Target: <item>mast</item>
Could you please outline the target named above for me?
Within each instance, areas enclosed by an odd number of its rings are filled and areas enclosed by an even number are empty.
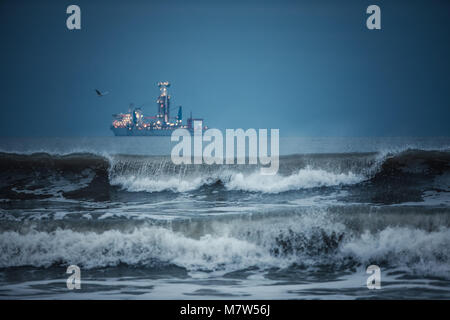
[[[170,85],[171,84],[167,81],[163,82],[159,82],[158,85],[160,89],[160,94],[157,100],[158,105],[158,109],[157,116],[158,120],[166,124],[169,122],[170,116],[170,96],[168,93],[168,89],[167,89]]]

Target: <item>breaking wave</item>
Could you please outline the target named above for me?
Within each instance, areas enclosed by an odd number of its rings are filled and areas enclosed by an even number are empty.
[[[152,267],[156,265],[175,265],[191,271],[209,271],[228,272],[256,266],[261,269],[272,268],[285,268],[293,265],[308,268],[327,266],[336,270],[372,264],[376,264],[383,268],[396,268],[411,274],[439,276],[450,280],[450,229],[448,224],[434,227],[429,230],[406,224],[395,226],[385,226],[380,229],[375,226],[361,229],[355,225],[355,221],[345,221],[329,213],[319,211],[295,216],[285,219],[281,217],[268,217],[261,219],[244,221],[239,219],[224,221],[210,221],[201,228],[195,223],[188,223],[179,228],[167,226],[143,225],[129,230],[111,229],[98,232],[57,228],[53,231],[29,230],[24,233],[17,231],[9,231],[0,233],[0,268],[24,266],[49,267],[55,265],[76,264],[86,269],[107,267],[122,264],[144,267]]]
[[[63,268],[73,264],[100,274],[125,270],[145,274],[160,274],[161,269],[174,270],[176,275],[215,279],[254,274],[277,282],[319,281],[340,280],[342,275],[355,273],[354,283],[370,264],[377,264],[387,277],[414,279],[437,283],[434,287],[445,286],[450,278],[450,151],[411,150],[392,153],[300,154],[281,157],[278,174],[273,176],[260,175],[259,165],[174,165],[169,157],[140,155],[77,153],[58,155],[45,153],[23,154],[0,153],[0,271],[15,276],[23,270],[48,274],[60,274]]]
[[[415,185],[427,190],[449,191],[450,171],[450,152],[438,151],[407,150],[394,155],[362,154],[297,155],[280,158],[280,169],[278,175],[268,176],[260,175],[258,165],[173,165],[169,157],[139,156],[102,156],[91,154],[50,155],[45,153],[24,155],[1,153],[0,158],[1,177],[0,194],[4,199],[27,199],[52,197],[57,194],[70,198],[82,198],[95,196],[93,200],[108,200],[111,190],[121,190],[131,192],[190,192],[206,186],[223,187],[227,190],[269,193],[278,193],[313,188],[353,185],[368,181],[372,186],[384,187],[388,186]]]
[[[255,173],[247,176],[241,173],[233,174],[232,178],[225,184],[227,189],[270,193],[275,193],[311,188],[354,184],[364,180],[364,176],[355,174],[351,172],[347,173],[335,173],[320,169],[313,169],[308,167],[286,176],[275,175],[273,176],[265,176]]]
[[[238,172],[226,172],[217,173],[212,176],[196,177],[165,177],[157,179],[151,177],[127,176],[121,176],[113,177],[111,181],[113,185],[117,185],[128,191],[135,192],[139,191],[154,192],[169,190],[176,192],[185,192],[195,190],[205,185],[210,185],[218,183],[223,184],[226,189],[231,190],[270,193],[277,193],[295,190],[328,186],[337,186],[343,184],[353,184],[364,180],[363,176],[351,173],[338,173],[338,174],[320,169],[305,168],[298,171],[287,176],[275,175],[272,176],[262,175],[257,172],[246,174]]]

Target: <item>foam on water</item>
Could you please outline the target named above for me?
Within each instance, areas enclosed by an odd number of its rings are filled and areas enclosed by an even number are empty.
[[[350,288],[361,285],[367,293],[365,268],[370,264],[380,265],[385,280],[394,273],[400,277],[399,288],[412,278],[440,282],[435,286],[446,290],[450,279],[450,229],[449,200],[450,154],[448,149],[399,150],[384,152],[377,147],[338,149],[337,153],[299,154],[281,157],[279,174],[272,176],[261,176],[257,166],[174,166],[167,156],[131,154],[144,140],[148,148],[151,140],[121,139],[135,144],[103,153],[99,148],[91,153],[68,153],[47,154],[0,154],[1,175],[0,184],[0,262],[2,287],[20,290],[7,275],[14,277],[24,270],[30,270],[23,283],[33,279],[35,272],[50,273],[49,280],[65,276],[65,267],[70,264],[78,264],[95,285],[92,290],[96,292],[101,274],[116,270],[119,283],[135,272],[144,274],[155,273],[160,278],[161,270],[174,269],[177,275],[167,273],[155,292],[164,296],[164,290],[180,277],[185,277],[186,292],[207,289],[225,292],[262,292],[272,298],[271,286],[278,292],[272,296],[283,297],[283,290],[318,297],[332,287],[337,297],[348,294]],[[247,288],[229,285],[229,272],[247,281]],[[39,291],[35,285],[41,285],[47,293],[54,289],[54,285],[29,281],[31,290]],[[362,274],[360,284],[354,284],[356,270]],[[426,284],[420,284],[415,292],[427,290]],[[394,288],[398,297],[403,297],[400,289]],[[338,290],[347,279],[348,286]],[[64,280],[60,284],[67,293]],[[342,283],[342,274],[349,275]],[[432,297],[442,297],[438,291]],[[201,284],[210,281],[209,287]]]
[[[0,268],[23,266],[48,267],[55,265],[76,264],[88,269],[124,264],[149,268],[162,264],[169,264],[184,268],[189,271],[215,271],[228,272],[253,267],[261,269],[272,268],[285,268],[293,264],[303,266],[307,268],[324,265],[336,270],[353,265],[377,264],[384,268],[399,268],[410,274],[437,276],[450,279],[450,227],[443,227],[437,229],[429,230],[408,226],[388,227],[361,230],[351,227],[330,214],[321,212],[312,212],[287,219],[283,217],[244,221],[240,219],[222,221],[214,220],[207,224],[200,224],[193,222],[176,227],[170,224],[165,227],[142,224],[129,230],[109,229],[99,232],[64,229],[59,228],[53,231],[41,231],[30,229],[23,231],[9,231],[0,233]]]
[[[237,190],[270,193],[278,193],[287,191],[329,186],[333,186],[354,184],[360,182],[366,178],[361,175],[357,175],[351,172],[347,173],[335,173],[320,169],[314,169],[307,167],[287,176],[277,175],[270,176],[257,173],[253,173],[249,175],[245,175],[241,173],[235,173],[225,185],[230,190]]]
[[[167,176],[161,175],[152,177],[150,176],[111,176],[111,184],[119,186],[130,192],[144,191],[149,192],[158,192],[168,190],[176,192],[183,192],[195,190],[204,185],[209,185],[219,181],[223,183],[226,189],[231,190],[270,193],[275,193],[327,186],[335,186],[359,183],[366,178],[361,175],[356,175],[351,172],[347,173],[335,173],[320,169],[318,170],[307,167],[289,175],[285,176],[278,174],[273,176],[260,174],[259,171],[247,174],[245,173],[228,171],[217,173],[211,176],[202,176],[198,177],[186,176]]]

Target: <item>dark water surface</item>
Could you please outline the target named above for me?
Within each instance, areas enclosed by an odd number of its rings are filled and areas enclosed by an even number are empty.
[[[168,138],[152,137],[60,138],[39,139],[1,138],[0,146],[0,298],[58,298],[205,299],[209,298],[288,299],[320,298],[329,299],[389,298],[402,299],[421,298],[450,299],[450,138],[281,138],[280,143],[280,170],[276,176],[261,176],[257,166],[241,165],[218,166],[200,165],[173,165],[168,155],[172,146]],[[82,289],[71,291],[66,288],[66,267],[72,264],[81,267]],[[368,290],[366,268],[372,263],[381,267],[381,290]]]

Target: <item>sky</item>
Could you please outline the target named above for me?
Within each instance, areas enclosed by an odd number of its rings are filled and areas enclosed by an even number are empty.
[[[0,99],[1,111],[0,136],[112,136],[109,128],[113,113],[126,112],[130,103],[142,107],[146,115],[153,116],[156,112],[157,82],[171,81],[172,106],[183,105],[185,120],[191,110],[194,117],[202,117],[210,128],[278,128],[281,136],[450,136],[450,0],[399,1],[359,0],[342,1],[326,0],[304,1],[217,1],[153,1],[133,0],[125,1],[81,0],[61,1],[1,0],[0,5]],[[66,7],[76,3],[81,9],[81,30],[68,30],[66,26]],[[366,7],[376,3],[381,9],[381,30],[368,30],[366,26]],[[97,97],[93,89],[111,92],[103,97]]]

